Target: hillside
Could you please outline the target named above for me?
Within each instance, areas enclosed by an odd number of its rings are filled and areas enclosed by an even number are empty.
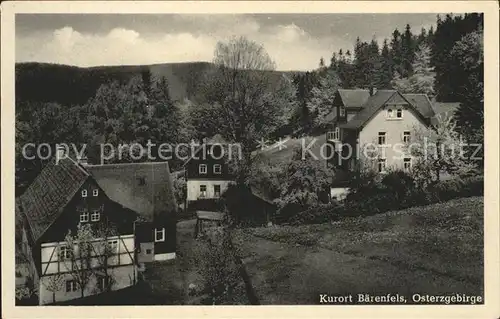
[[[408,297],[417,292],[439,295],[458,293],[483,295],[483,197],[469,197],[421,207],[414,207],[363,218],[345,219],[332,224],[263,227],[236,230],[233,239],[247,268],[253,284],[262,304],[316,304],[320,293],[338,295],[364,293],[377,294],[398,293]]]
[[[16,84],[16,101],[57,102],[64,105],[82,104],[95,94],[100,85],[115,80],[122,82],[126,82],[133,77],[140,75],[142,70],[149,69],[155,77],[165,76],[169,84],[170,94],[174,100],[181,100],[185,98],[192,98],[196,93],[201,81],[202,75],[215,65],[206,62],[171,63],[148,65],[122,66],[105,66],[84,68],[66,65],[29,62],[31,63],[17,63],[15,68]],[[277,79],[283,74],[289,72],[273,71],[272,76]]]

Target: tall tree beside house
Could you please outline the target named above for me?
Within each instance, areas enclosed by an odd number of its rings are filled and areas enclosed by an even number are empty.
[[[475,163],[471,162],[467,157],[462,146],[463,141],[458,133],[456,129],[456,122],[452,116],[448,116],[438,115],[431,129],[421,130],[414,130],[415,134],[410,143],[407,144],[406,148],[413,157],[412,170],[413,175],[422,188],[433,182],[440,181],[442,172],[457,176],[462,176],[467,175],[473,172],[475,168]]]
[[[241,170],[238,180],[242,180],[246,178],[252,158],[252,154],[256,141],[267,136],[285,123],[294,103],[295,93],[291,88],[291,81],[285,78],[281,79],[277,85],[272,80],[270,71],[275,70],[275,64],[263,46],[244,37],[234,38],[227,42],[219,42],[216,47],[214,55],[214,63],[218,68],[206,74],[205,85],[202,89],[202,101],[212,106],[218,117],[218,130],[227,140],[241,144],[243,156]]]
[[[387,39],[385,39],[383,45],[381,52],[380,60],[379,77],[377,88],[382,89],[387,89],[391,88],[391,81],[393,77],[393,64]]]
[[[65,281],[63,276],[59,274],[55,274],[55,275],[50,276],[48,280],[43,283],[48,291],[52,293],[52,302],[55,303],[56,301],[56,292],[60,291],[63,287]]]
[[[431,52],[429,47],[424,43],[422,43],[415,54],[414,62],[412,66],[413,74],[406,78],[401,78],[397,73],[392,82],[392,86],[399,91],[403,93],[422,93],[430,96],[434,96],[434,76],[433,69],[430,65]]]
[[[393,73],[397,72],[399,74],[403,74],[402,55],[402,42],[401,35],[400,31],[396,28],[393,32],[392,37],[390,44],[391,59],[393,63]]]
[[[294,154],[292,159],[282,172],[283,179],[280,184],[281,188],[281,192],[280,197],[275,201],[278,205],[278,213],[281,219],[287,219],[292,216],[289,216],[317,205],[328,200],[327,192],[334,176],[334,171],[326,166],[323,161],[315,159],[306,154],[304,159],[301,148],[294,149]]]
[[[94,238],[90,224],[79,224],[77,229],[74,235],[69,231],[65,238],[65,248],[63,251],[59,250],[59,258],[62,258],[66,267],[70,270],[70,274],[73,280],[77,285],[83,299],[85,292],[94,275],[94,271],[92,262],[94,257],[92,245]]]
[[[16,194],[20,194],[34,179],[38,175],[49,159],[47,156],[55,155],[55,143],[72,143],[78,147],[82,146],[84,141],[82,129],[84,118],[84,111],[81,106],[76,106],[66,107],[56,103],[43,103],[26,101],[22,101],[16,105],[15,140]],[[50,149],[44,148],[40,148],[39,155],[36,148],[44,143],[50,144]],[[33,147],[27,144],[33,142]],[[26,156],[22,154],[24,148]]]
[[[483,127],[484,117],[484,63],[483,40],[482,29],[465,35],[460,41],[458,41],[454,46],[450,53],[451,61],[459,65],[461,69],[460,90],[457,95],[458,100],[460,104],[456,114],[457,125],[459,130],[470,143],[484,143],[483,137],[484,125]]]
[[[336,91],[339,87],[339,80],[337,75],[333,70],[328,70],[324,76],[319,79],[319,84],[312,89],[312,95],[310,100],[307,104],[310,114],[313,114],[315,126],[320,126],[327,123],[326,116],[332,112],[332,105]]]
[[[457,102],[457,95],[461,89],[461,83],[463,76],[463,70],[461,64],[451,63],[450,58],[450,53],[454,46],[464,36],[469,33],[479,30],[483,20],[483,13],[465,13],[467,14],[455,16],[451,14],[447,14],[444,18],[438,15],[437,22],[437,27],[432,37],[433,42],[431,47],[433,52],[432,57],[432,64],[435,68],[436,76],[436,81],[435,85],[436,97],[438,101],[447,102]]]
[[[413,73],[413,66],[415,50],[415,43],[413,35],[411,30],[411,26],[407,23],[404,33],[401,38],[401,46],[402,50],[401,54],[402,62],[401,60],[402,65],[401,74],[402,77],[410,77]]]

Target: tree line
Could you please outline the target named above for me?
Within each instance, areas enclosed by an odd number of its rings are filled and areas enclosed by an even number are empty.
[[[483,100],[483,75],[482,14],[475,14],[437,16],[437,28],[423,29],[416,35],[408,24],[403,32],[395,29],[390,39],[385,39],[381,48],[375,39],[367,42],[356,39],[353,52],[340,50],[332,55],[328,66],[322,58],[318,69],[277,78],[272,72],[276,65],[263,46],[244,38],[235,38],[226,42],[220,42],[215,49],[213,62],[215,67],[206,69],[199,86],[191,99],[178,102],[172,101],[167,78],[154,76],[147,69],[127,81],[111,81],[101,85],[90,99],[77,105],[62,105],[54,102],[19,100],[16,106],[16,186],[20,192],[32,181],[44,165],[43,160],[27,160],[22,155],[22,147],[27,143],[63,143],[88,144],[87,153],[90,162],[98,163],[99,143],[121,144],[174,143],[198,140],[221,133],[228,142],[240,143],[244,151],[243,162],[237,165],[243,179],[250,174],[252,155],[258,140],[273,139],[288,135],[315,134],[327,121],[333,94],[337,88],[395,88],[403,92],[425,93],[439,101],[461,102],[457,115],[457,129],[469,139],[482,142]],[[173,160],[171,164],[173,170],[181,168],[182,162]],[[115,161],[131,162],[134,158],[126,157]]]

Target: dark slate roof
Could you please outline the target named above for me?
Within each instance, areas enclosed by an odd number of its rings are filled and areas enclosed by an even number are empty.
[[[364,125],[386,101],[394,95],[398,91],[392,90],[378,90],[374,95],[369,98],[363,106],[363,109],[353,118],[347,123],[340,125],[341,128],[353,129],[357,129]]]
[[[370,97],[370,95],[369,90],[357,89],[338,89],[338,92],[340,96],[345,107],[361,107]]]
[[[250,188],[251,193],[258,198],[272,205],[274,205],[273,199],[270,197],[266,189],[259,187],[256,185],[251,185]]]
[[[95,165],[90,165],[85,167],[105,193],[110,199],[119,204],[136,212],[148,221],[152,221],[154,216],[164,216],[175,213],[177,209],[168,162],[153,162],[148,163],[138,163]]]
[[[26,215],[34,240],[38,240],[48,228],[57,218],[67,204],[73,197],[87,179],[89,175],[82,167],[71,159],[67,158],[59,161],[56,165],[55,160],[48,163],[29,187],[19,198],[23,213]]]
[[[426,94],[402,94],[425,118],[430,118],[434,116],[435,115],[431,102]]]

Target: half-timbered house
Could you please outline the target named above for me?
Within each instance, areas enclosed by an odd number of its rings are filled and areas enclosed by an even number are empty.
[[[175,258],[175,202],[167,163],[149,163],[89,166],[80,164],[69,158],[50,162],[28,188],[16,201],[16,214],[22,215],[22,248],[24,255],[28,257],[34,284],[39,292],[39,305],[74,299],[110,290],[118,290],[135,284],[137,280],[137,267],[140,262]],[[79,248],[69,247],[66,238],[68,232],[75,234],[79,225],[88,225],[99,235],[91,239],[88,267],[81,266],[84,262],[74,252]],[[78,271],[92,269],[88,282],[83,286],[80,281]],[[96,245],[106,245],[106,255],[102,256]],[[104,266],[99,260],[105,260]]]

